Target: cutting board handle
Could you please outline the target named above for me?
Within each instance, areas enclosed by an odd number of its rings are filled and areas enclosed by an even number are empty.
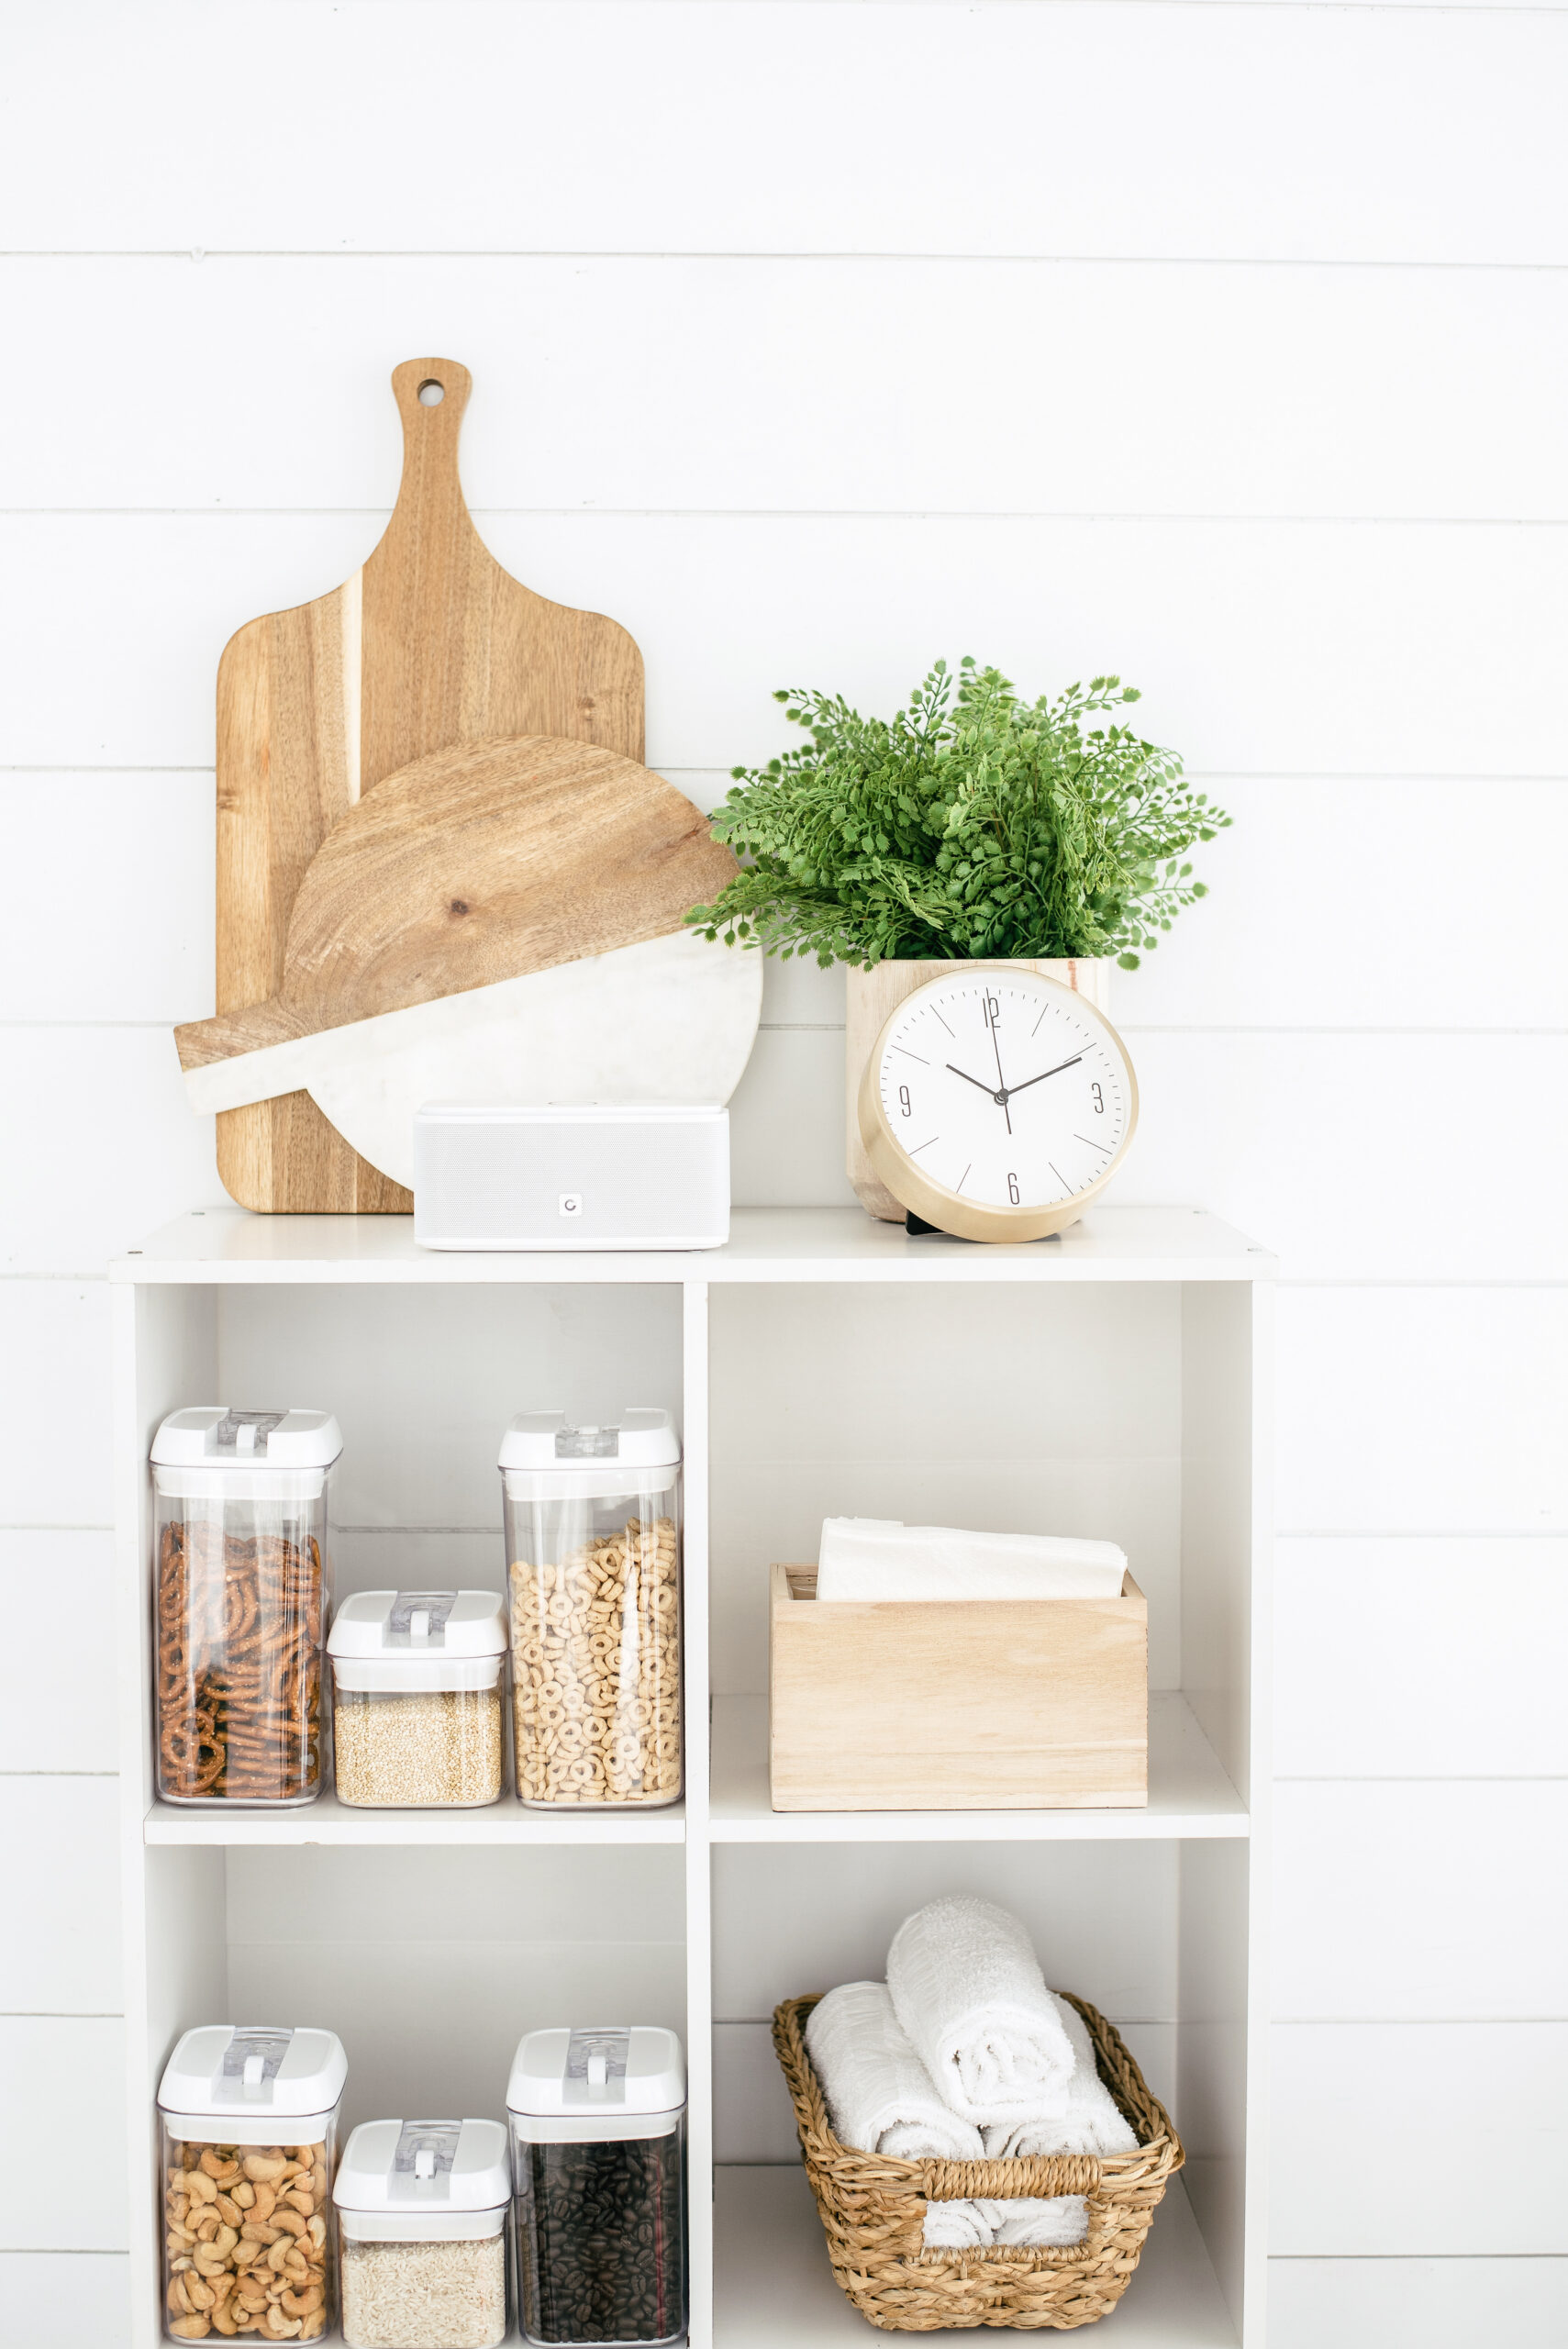
[[[404,466],[398,503],[405,514],[428,514],[447,503],[463,507],[458,467],[458,448],[461,426],[472,388],[472,373],[459,362],[439,358],[407,360],[395,370],[391,378],[404,429]]]

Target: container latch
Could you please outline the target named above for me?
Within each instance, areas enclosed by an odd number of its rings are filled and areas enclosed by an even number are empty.
[[[383,1633],[383,1647],[427,1649],[445,1648],[445,1625],[458,1598],[455,1592],[398,1591],[387,1616]]]
[[[450,2196],[450,2174],[453,2165],[462,2126],[459,2121],[418,2121],[403,2122],[391,2166],[391,2193],[396,2199],[447,2199]]]
[[[570,2035],[564,2079],[563,2100],[569,2104],[601,2103],[624,2104],[630,2032],[627,2028],[574,2029]]]
[[[273,2097],[273,2082],[292,2042],[293,2030],[266,2027],[236,2027],[226,2048],[217,2076],[219,2081],[228,2085],[226,2093],[232,2095],[236,2085],[242,2100],[271,2104]]]

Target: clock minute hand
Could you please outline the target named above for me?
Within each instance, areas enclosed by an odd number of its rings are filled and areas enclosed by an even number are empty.
[[[1070,1059],[1011,1088],[1009,1093],[1014,1094],[1078,1063],[1084,1056],[1080,1052]]]

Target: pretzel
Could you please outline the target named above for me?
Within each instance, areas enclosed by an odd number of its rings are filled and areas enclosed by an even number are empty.
[[[320,1777],[320,1644],[325,1598],[319,1547],[313,1536],[301,1545],[277,1535],[239,1536],[198,1519],[193,1525],[173,1520],[161,1531],[156,1598],[160,1789],[176,1799],[292,1800],[314,1790]]]

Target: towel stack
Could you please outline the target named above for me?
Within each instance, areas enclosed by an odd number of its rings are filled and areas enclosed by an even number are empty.
[[[827,1994],[807,2019],[806,2039],[839,2136],[846,2144],[901,2160],[970,2160],[1057,2154],[1110,2155],[1136,2150],[1137,2138],[1097,2075],[1089,2034],[1076,2010],[1048,1989],[1025,1930],[1009,1912],[987,1901],[954,1896],[932,1902],[905,1920],[889,1949],[886,1983],[852,1982]],[[939,2201],[927,2204],[925,2243],[931,2248],[1068,2245],[1083,2241],[1088,2222],[1084,2197]]]

